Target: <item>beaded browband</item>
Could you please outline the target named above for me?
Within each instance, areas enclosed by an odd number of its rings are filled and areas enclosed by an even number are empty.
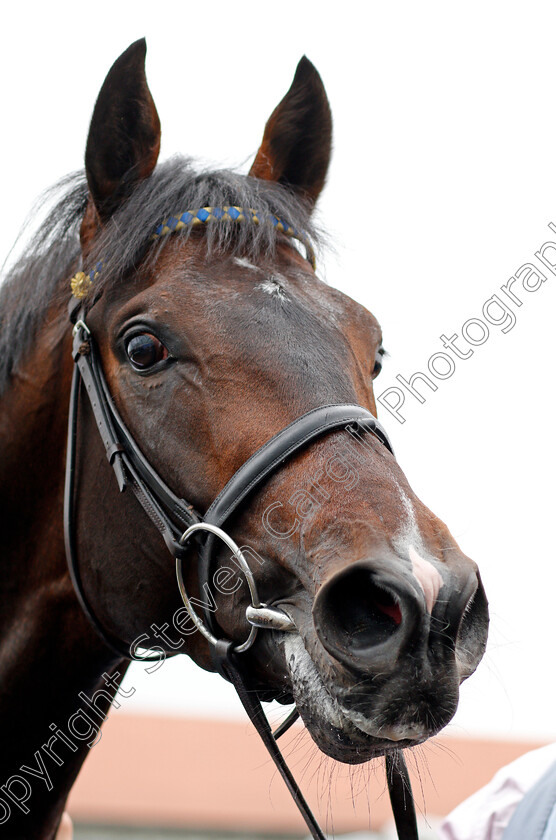
[[[182,230],[208,224],[212,221],[221,220],[239,223],[247,221],[257,225],[261,224],[261,217],[255,210],[234,206],[225,206],[221,207],[205,207],[198,210],[186,211],[178,217],[174,216],[159,225],[151,238],[154,240]],[[305,247],[307,259],[315,269],[315,254],[307,236],[300,232],[286,221],[272,214],[267,214],[262,220],[270,222],[275,229],[288,237],[299,241]],[[70,282],[72,294],[76,299],[82,299],[87,296],[95,280],[102,269],[102,262],[100,262],[88,273],[81,271],[74,275]]]

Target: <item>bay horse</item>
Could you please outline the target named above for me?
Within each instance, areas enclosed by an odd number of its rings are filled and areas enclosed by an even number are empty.
[[[62,195],[0,288],[0,488],[2,576],[0,709],[4,725],[0,777],[0,827],[9,838],[55,838],[70,790],[130,660],[148,646],[163,654],[187,653],[201,668],[221,671],[247,697],[293,703],[319,749],[339,761],[356,764],[380,755],[393,756],[437,733],[455,714],[460,682],[474,671],[484,652],[488,621],[487,603],[476,565],[462,553],[448,530],[414,495],[377,420],[372,387],[384,354],[380,325],[369,311],[319,279],[313,261],[320,240],[310,217],[326,178],[331,151],[331,113],[322,81],[310,61],[302,58],[290,88],[269,119],[249,174],[196,170],[188,159],[176,158],[157,165],[161,126],[145,77],[145,40],[132,44],[113,65],[97,98],[86,146],[85,170],[61,182]]]

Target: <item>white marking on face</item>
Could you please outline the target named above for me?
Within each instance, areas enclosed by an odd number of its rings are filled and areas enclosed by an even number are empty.
[[[408,550],[409,558],[412,564],[413,573],[417,580],[424,594],[428,613],[431,614],[443,582],[441,575],[431,562],[423,558],[417,551],[413,545],[410,545]]]
[[[407,521],[405,531],[405,535],[409,540],[414,535],[419,542],[421,538],[415,515],[414,508],[411,501],[397,481],[395,481],[400,497],[402,504],[407,516]]]
[[[284,290],[285,280],[284,276],[277,274],[273,274],[254,288],[259,289],[268,294],[281,300],[289,300]]]
[[[248,260],[244,258],[240,257],[234,257],[233,262],[240,267],[248,269],[254,271],[260,271],[260,269]]]
[[[423,556],[426,552],[423,547],[423,542],[417,522],[413,505],[411,501],[400,485],[396,482],[402,504],[407,516],[407,520],[402,530],[402,538],[398,540],[398,548],[404,555],[409,557],[414,575],[425,596],[426,607],[429,614],[431,613],[443,583],[442,576],[431,562]],[[420,546],[420,551],[415,547]]]

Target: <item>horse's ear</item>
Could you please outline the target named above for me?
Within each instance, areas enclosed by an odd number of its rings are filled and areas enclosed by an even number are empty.
[[[266,125],[262,142],[249,174],[265,180],[277,181],[293,188],[314,205],[324,185],[331,154],[332,121],[330,109],[323,83],[313,64],[304,56],[299,63],[290,89],[271,115]]]
[[[85,166],[88,184],[94,208],[87,209],[89,216],[94,209],[101,223],[107,220],[137,182],[151,174],[156,164],[160,146],[160,123],[154,102],[147,84],[145,71],[146,41],[142,39],[132,44],[114,63],[101,88],[94,110],[90,126],[85,155]]]

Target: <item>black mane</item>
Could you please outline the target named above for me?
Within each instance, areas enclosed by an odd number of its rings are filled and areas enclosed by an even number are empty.
[[[66,305],[70,297],[69,280],[72,274],[81,269],[88,271],[100,260],[104,266],[94,287],[99,290],[125,280],[141,260],[155,258],[169,237],[152,242],[152,235],[160,223],[187,210],[230,205],[255,209],[262,218],[274,215],[286,220],[314,244],[319,243],[305,204],[283,186],[226,170],[197,172],[188,159],[174,158],[157,167],[150,177],[140,183],[106,226],[86,266],[80,264],[79,228],[86,207],[88,191],[84,172],[75,173],[64,178],[41,199],[43,205],[50,204],[58,196],[45,221],[34,235],[24,255],[7,273],[0,287],[0,394],[8,385],[11,374],[31,344],[51,305]],[[250,223],[237,224],[216,220],[205,227],[209,253],[221,251],[240,253],[253,260],[264,255],[272,256],[279,235],[270,222],[257,225]],[[185,228],[178,235],[188,238],[191,229]]]

